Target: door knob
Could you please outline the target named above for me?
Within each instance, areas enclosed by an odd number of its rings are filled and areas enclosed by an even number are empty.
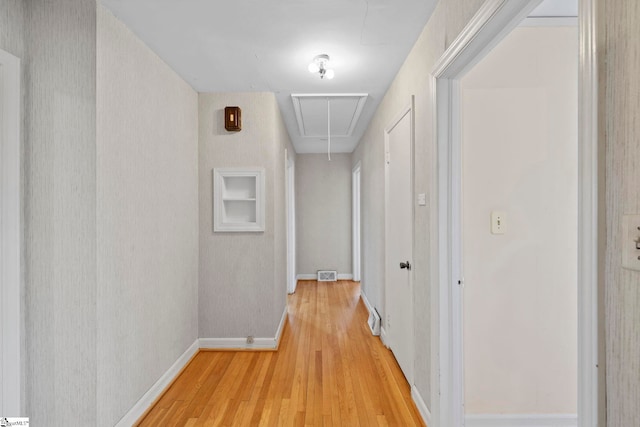
[[[400,268],[403,269],[411,270],[411,265],[408,260],[405,264],[405,262],[400,262]]]

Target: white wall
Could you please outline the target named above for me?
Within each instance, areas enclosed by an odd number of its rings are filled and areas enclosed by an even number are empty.
[[[25,154],[25,278],[26,312],[25,336],[27,344],[26,363],[27,414],[33,425],[96,425],[96,132],[96,2],[77,0],[48,1],[34,0],[24,3],[25,12],[26,58],[23,64],[27,74],[25,84],[27,93]]]
[[[198,94],[106,9],[98,5],[97,58],[97,239],[97,411],[98,425],[113,425],[122,417],[197,338],[198,256]]]
[[[463,161],[463,226],[465,407],[467,414],[552,414],[577,413],[577,86],[578,36],[577,27],[520,27],[513,31],[462,79]],[[506,213],[506,235],[495,235],[490,233],[490,212],[496,210]]]
[[[384,315],[381,309],[384,281],[384,186],[384,130],[394,118],[410,101],[410,96],[415,95],[416,124],[415,128],[414,193],[426,193],[428,206],[415,206],[414,231],[415,235],[413,267],[412,271],[414,283],[415,367],[414,378],[416,387],[427,406],[431,408],[431,338],[432,334],[431,303],[437,296],[430,293],[431,282],[437,275],[437,237],[436,228],[437,208],[435,204],[436,196],[432,179],[435,149],[432,124],[431,93],[429,78],[432,67],[485,0],[441,0],[385,95],[352,157],[353,164],[362,161],[362,288],[371,303]]]
[[[286,304],[286,257],[284,155],[285,147],[292,156],[294,152],[284,127],[273,93],[201,93],[199,97],[199,179],[200,225],[199,312],[199,332],[201,338],[242,338],[250,335],[265,338],[274,337]],[[216,167],[265,167],[265,231],[260,233],[213,233],[212,218],[212,170]],[[229,132],[224,129],[224,106],[239,106],[242,111],[242,132]]]
[[[3,7],[0,11],[0,49],[6,51],[22,60],[20,78],[22,84],[20,104],[21,108],[20,117],[24,119],[26,111],[26,74],[24,64],[26,57],[26,51],[25,46],[26,42],[25,19],[26,7],[24,2],[20,0],[8,0],[3,3]],[[22,387],[20,399],[23,413],[27,412],[26,405],[27,398],[25,373],[26,344],[24,327],[25,299],[25,292],[21,289],[21,303],[20,312],[24,314],[21,323],[22,342],[20,350],[22,369],[20,373]],[[25,124],[23,119],[20,131],[20,157],[20,179],[24,186],[24,166]],[[23,243],[21,258],[20,262],[24,262],[24,244]],[[22,216],[24,214],[24,205],[20,206]],[[5,350],[0,342],[0,354]],[[2,394],[0,390],[0,399],[7,399]],[[0,372],[0,382],[4,374]],[[24,216],[20,220],[24,225]],[[0,332],[0,341],[2,338],[2,332]],[[19,189],[24,193],[24,188]]]
[[[332,154],[329,162],[326,154],[302,154],[297,156],[296,171],[296,184],[297,270],[298,274],[314,274],[319,270],[335,270],[340,274],[352,274],[351,230],[352,224],[351,212],[352,208],[351,191],[351,154]]]

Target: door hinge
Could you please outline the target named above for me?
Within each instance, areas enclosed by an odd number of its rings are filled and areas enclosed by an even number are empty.
[[[390,151],[386,151],[385,154],[385,159],[387,164],[390,164]]]

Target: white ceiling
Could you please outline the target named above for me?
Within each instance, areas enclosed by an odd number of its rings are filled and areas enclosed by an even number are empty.
[[[274,91],[297,153],[325,152],[327,142],[319,138],[302,138],[299,132],[291,97],[291,93],[365,93],[369,95],[352,136],[332,139],[332,152],[351,152],[356,146],[384,94],[425,25],[437,1],[433,0],[244,0],[221,1],[210,0],[100,0],[105,5],[198,92]],[[308,72],[307,67],[314,56],[322,53],[330,55],[336,78],[324,81]]]
[[[326,152],[326,137],[303,137],[300,133],[291,97],[292,93],[322,94],[364,93],[368,96],[359,120],[349,137],[332,137],[332,152],[350,152],[355,148],[387,89],[429,18],[437,0],[236,0],[230,1],[210,0],[101,0],[102,4],[121,20],[198,92],[228,92],[267,91],[275,93],[297,153]],[[577,16],[577,0],[546,0],[529,16]],[[336,77],[332,80],[323,80],[307,71],[307,66],[314,56],[323,53],[329,54]],[[317,111],[315,119],[327,121]]]

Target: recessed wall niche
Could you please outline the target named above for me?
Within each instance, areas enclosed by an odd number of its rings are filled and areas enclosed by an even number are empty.
[[[214,232],[264,232],[264,188],[264,168],[213,168],[213,191],[214,209],[213,216]]]

